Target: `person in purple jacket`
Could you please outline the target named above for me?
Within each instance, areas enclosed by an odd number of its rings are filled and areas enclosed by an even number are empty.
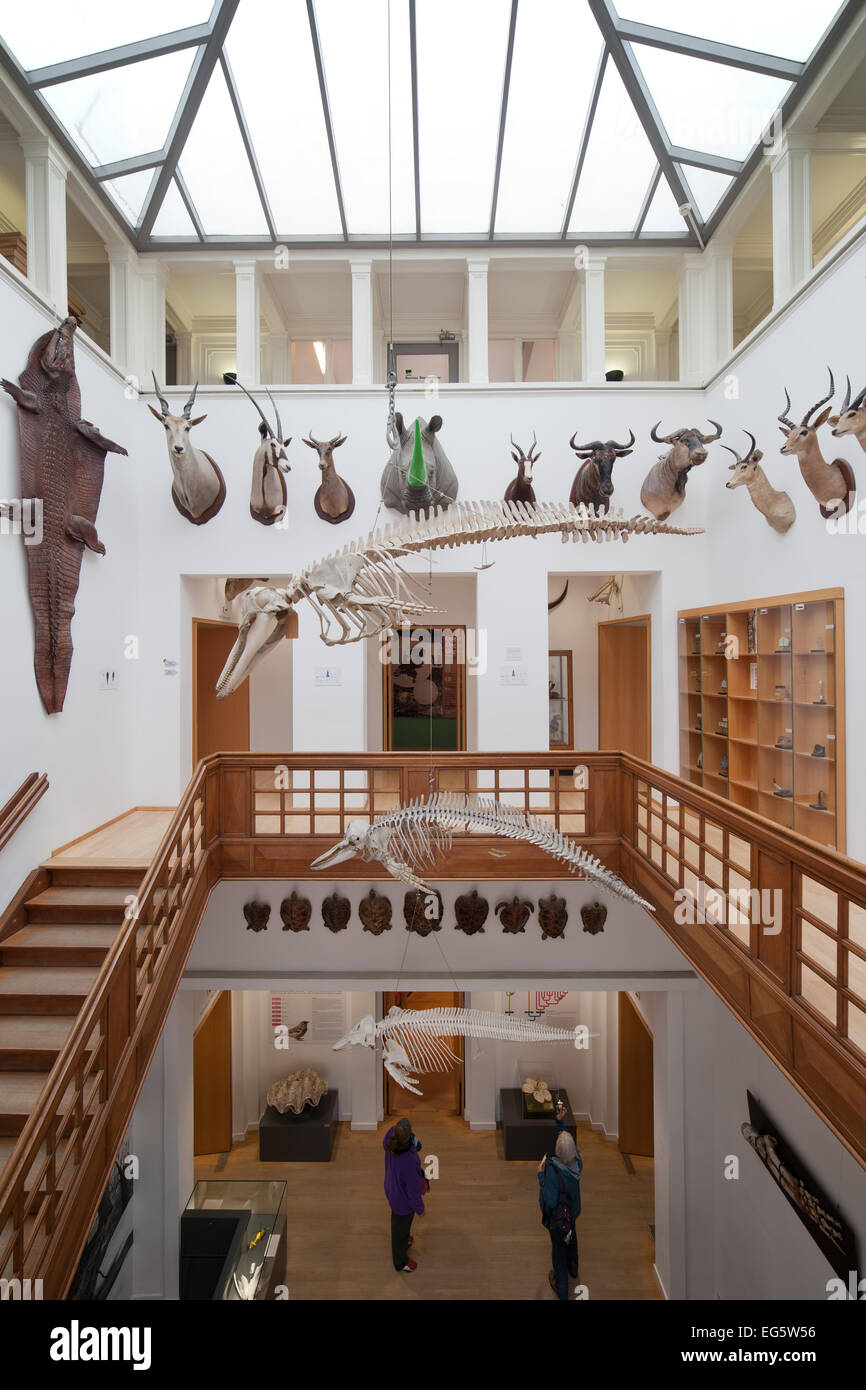
[[[394,1268],[400,1272],[413,1272],[417,1267],[417,1262],[408,1257],[408,1248],[411,1241],[411,1227],[414,1215],[424,1216],[423,1193],[429,1190],[429,1184],[423,1174],[418,1153],[419,1144],[414,1135],[408,1118],[401,1118],[386,1134],[383,1140],[385,1155],[385,1171],[384,1190],[391,1209],[391,1239]]]

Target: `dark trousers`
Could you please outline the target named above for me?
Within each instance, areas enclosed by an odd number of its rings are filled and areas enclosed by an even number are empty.
[[[395,1270],[401,1271],[405,1267],[408,1257],[408,1245],[414,1213],[398,1214],[392,1211],[391,1216],[391,1233],[392,1255]]]
[[[578,1275],[578,1246],[575,1225],[573,1221],[571,1238],[567,1244],[554,1239],[551,1234],[552,1258],[556,1292],[558,1299],[562,1301],[568,1301],[568,1278],[577,1279]]]

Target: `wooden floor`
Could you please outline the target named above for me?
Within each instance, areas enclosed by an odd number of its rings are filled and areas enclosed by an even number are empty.
[[[145,808],[132,809],[118,818],[59,848],[45,864],[51,868],[90,868],[109,867],[119,864],[128,867],[140,867],[143,871],[148,869],[174,813],[174,808]]]
[[[550,1266],[550,1240],[540,1221],[535,1163],[504,1162],[501,1132],[472,1132],[462,1119],[424,1114],[416,1124],[424,1156],[437,1155],[440,1175],[426,1201],[427,1214],[413,1223],[415,1274],[395,1273],[390,1256],[390,1219],[383,1189],[384,1158],[380,1142],[392,1120],[381,1124],[378,1133],[352,1133],[348,1124],[340,1124],[331,1164],[259,1163],[257,1134],[252,1134],[225,1155],[199,1156],[195,1162],[195,1178],[245,1179],[278,1177],[288,1182],[288,1287],[290,1300],[554,1300],[547,1277]],[[661,1298],[653,1273],[653,1160],[632,1157],[632,1174],[617,1146],[582,1124],[577,1137],[583,1155],[582,1212],[578,1225],[581,1282],[588,1286],[590,1300],[648,1300]]]

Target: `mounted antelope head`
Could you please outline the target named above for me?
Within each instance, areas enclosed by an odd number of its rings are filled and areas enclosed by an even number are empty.
[[[828,464],[821,453],[817,438],[817,429],[829,419],[831,409],[826,403],[832,400],[835,389],[833,372],[828,367],[830,391],[806,411],[799,425],[787,416],[791,406],[789,392],[785,390],[785,406],[778,418],[785,441],[780,451],[784,456],[796,456],[804,480],[819,504],[821,515],[826,518],[836,517],[848,511],[853,501],[856,485],[852,468],[846,461],[838,459]],[[809,423],[810,417],[823,406],[827,407]]]
[[[716,422],[710,421],[716,432],[705,435],[695,428],[682,428],[666,436],[658,436],[658,421],[651,431],[653,441],[670,445],[668,453],[662,456],[646,476],[640,495],[642,504],[659,520],[664,520],[681,505],[685,497],[686,483],[691,468],[704,462],[707,457],[706,445],[720,438],[723,428]]]
[[[200,525],[211,519],[220,509],[225,499],[226,491],[223,475],[213,459],[205,452],[196,448],[189,440],[190,429],[206,419],[206,414],[191,419],[191,410],[196,396],[197,382],[180,415],[172,414],[155,376],[152,372],[156,395],[161,407],[160,412],[148,403],[148,409],[164,426],[170,463],[173,475],[172,498],[179,512],[193,524]]]
[[[507,485],[503,500],[520,502],[533,507],[536,505],[536,497],[532,485],[534,465],[541,456],[541,449],[537,450],[537,443],[534,431],[532,444],[526,454],[513,439],[513,435],[509,435],[512,449],[512,457],[518,466],[517,476]]]
[[[611,497],[614,491],[612,472],[616,459],[630,455],[633,451],[635,437],[631,429],[629,442],[621,444],[614,440],[603,441],[595,440],[583,445],[576,443],[576,431],[570,441],[570,446],[583,463],[574,478],[569,499],[572,505],[591,505],[605,513],[609,510]]]
[[[763,454],[756,446],[755,438],[750,432],[745,431],[750,444],[746,454],[743,458],[727,445],[721,446],[734,456],[735,462],[728,468],[734,475],[726,484],[726,489],[733,489],[745,485],[748,489],[750,497],[757,510],[764,515],[770,526],[779,533],[785,533],[796,520],[796,512],[789,494],[774,489],[760,465]]]
[[[866,450],[866,406],[863,401],[866,397],[866,387],[851,401],[851,379],[846,377],[846,394],[839,414],[830,416],[828,422],[832,427],[832,433],[836,438],[848,435],[855,437],[862,449]]]
[[[238,386],[250,399],[261,417],[259,431],[262,441],[254,454],[250,503],[250,511],[252,518],[264,525],[272,525],[286,515],[287,493],[284,475],[290,471],[286,450],[291,441],[291,437],[284,438],[278,409],[269,390],[265,388],[275,414],[276,427],[275,431],[256,400],[239,381],[235,372],[223,373],[224,384]]]
[[[309,437],[302,441],[317,451],[319,468],[322,473],[321,483],[314,497],[314,507],[318,516],[329,523],[337,524],[348,519],[354,511],[355,501],[353,492],[345,481],[336,471],[333,458],[333,450],[345,443],[348,436],[340,434],[325,442],[316,439],[310,430]]]

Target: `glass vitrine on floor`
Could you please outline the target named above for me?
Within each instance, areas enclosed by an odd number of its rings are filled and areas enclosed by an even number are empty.
[[[180,1293],[181,1300],[259,1301],[280,1296],[278,1286],[285,1285],[286,1257],[286,1183],[278,1180],[234,1181],[208,1178],[197,1182],[181,1218]]]

